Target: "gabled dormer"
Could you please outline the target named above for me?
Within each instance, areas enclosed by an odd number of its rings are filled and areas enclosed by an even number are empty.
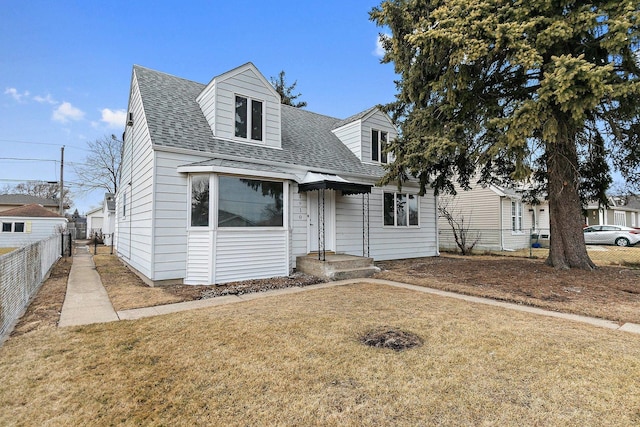
[[[246,143],[277,148],[281,148],[281,111],[280,96],[271,85],[252,63],[248,63],[214,78],[199,95],[196,99],[213,132],[214,137]]]
[[[383,112],[377,107],[373,107],[339,122],[332,131],[363,163],[370,163],[383,164],[391,161],[390,155],[384,154],[384,149],[388,143],[397,137],[397,130],[389,116]]]

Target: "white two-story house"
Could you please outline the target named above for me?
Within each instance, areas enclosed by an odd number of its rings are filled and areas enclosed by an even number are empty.
[[[239,280],[289,275],[296,268],[296,258],[314,252],[320,259],[327,253],[363,256],[380,260],[438,255],[436,200],[432,192],[419,197],[417,187],[406,182],[399,193],[396,186],[376,187],[376,183],[383,174],[382,166],[388,159],[384,151],[385,143],[396,137],[397,130],[388,116],[375,107],[343,120],[280,104],[279,95],[251,62],[216,77],[205,85],[138,66],[133,68],[122,159],[122,179],[116,199],[116,246],[118,255],[149,283],[216,284]]]

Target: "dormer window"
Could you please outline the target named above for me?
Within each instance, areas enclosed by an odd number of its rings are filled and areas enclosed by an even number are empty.
[[[375,162],[387,163],[387,155],[385,151],[387,145],[388,137],[388,133],[384,131],[380,131],[372,128],[371,137],[371,160]]]
[[[235,136],[239,138],[248,139],[255,141],[263,141],[263,102],[261,101],[238,95],[235,95]]]

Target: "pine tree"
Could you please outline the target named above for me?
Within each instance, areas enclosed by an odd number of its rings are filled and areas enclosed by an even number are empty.
[[[638,60],[640,14],[638,2],[621,0],[582,2],[571,0],[387,0],[370,12],[371,20],[390,29],[392,35],[382,39],[386,53],[381,62],[393,63],[398,76],[396,101],[385,107],[400,126],[401,136],[390,144],[396,160],[389,167],[382,183],[401,182],[413,176],[420,181],[422,191],[431,186],[437,192],[453,192],[454,180],[467,190],[477,172],[480,184],[530,181],[533,196],[547,195],[550,207],[551,245],[547,263],[558,268],[595,268],[587,254],[582,231],[582,205],[588,199],[603,200],[610,181],[609,164],[614,165],[631,184],[640,185],[640,71]]]
[[[271,84],[280,95],[282,104],[289,105],[298,108],[302,108],[307,106],[307,102],[303,101],[297,102],[294,101],[302,95],[299,93],[294,95],[293,92],[298,82],[296,81],[288,87],[285,78],[285,71],[281,71],[277,78],[271,77],[270,80]]]

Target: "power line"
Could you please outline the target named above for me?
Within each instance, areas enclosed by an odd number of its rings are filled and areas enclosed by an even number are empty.
[[[21,140],[5,139],[0,139],[0,142],[8,142],[24,144],[40,145],[51,146],[60,147],[60,143],[48,143],[44,142],[26,141]],[[69,147],[85,151],[91,151],[90,149],[83,147],[72,145],[65,144],[66,147]]]

